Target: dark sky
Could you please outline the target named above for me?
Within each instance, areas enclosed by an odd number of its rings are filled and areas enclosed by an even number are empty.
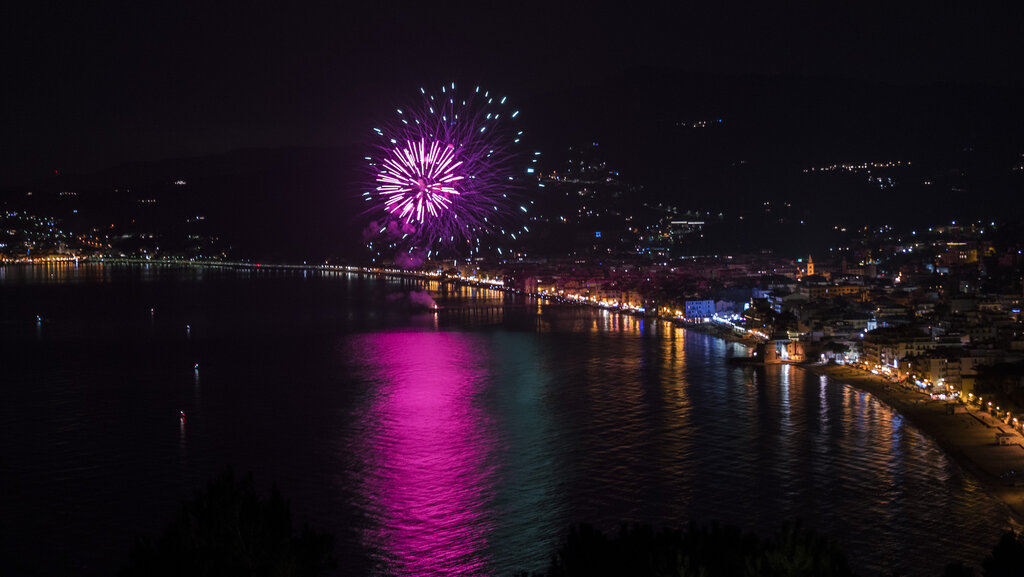
[[[618,2],[614,8],[558,3],[329,2],[314,5],[204,2],[26,2],[0,9],[0,50],[3,66],[0,94],[0,186],[34,180],[52,172],[93,170],[124,161],[207,154],[245,147],[343,144],[368,130],[374,116],[406,98],[420,85],[435,86],[450,79],[479,82],[522,98],[589,84],[639,65],[735,75],[792,75],[914,85],[942,81],[1020,88],[1024,36],[1019,31],[1022,13],[964,7],[941,13],[847,2],[846,8],[798,10],[767,2],[756,8],[688,8],[681,3]]]

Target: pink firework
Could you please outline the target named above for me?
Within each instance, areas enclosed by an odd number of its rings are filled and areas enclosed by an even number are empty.
[[[520,200],[525,184],[533,180],[533,169],[518,151],[523,131],[513,128],[519,113],[506,100],[478,87],[465,95],[456,95],[454,83],[442,87],[439,94],[429,94],[421,88],[422,102],[417,106],[396,110],[397,118],[392,122],[374,130],[379,139],[372,156],[366,157],[372,172],[373,189],[363,193],[375,223],[367,238],[370,248],[383,257],[388,253],[405,262],[440,256],[468,256],[492,251],[504,255],[527,229],[516,221],[525,217],[527,202]]]
[[[384,159],[383,163],[387,170],[378,174],[377,181],[380,185],[377,190],[384,199],[385,210],[407,222],[423,222],[425,217],[436,218],[444,210],[452,207],[451,197],[461,193],[454,185],[466,177],[455,172],[463,161],[455,161],[454,145],[433,141],[429,143],[422,138],[405,149],[395,148],[391,157]]]

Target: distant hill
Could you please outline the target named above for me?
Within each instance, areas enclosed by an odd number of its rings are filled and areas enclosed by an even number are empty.
[[[0,194],[9,204],[85,224],[113,219],[120,228],[133,221],[137,230],[155,229],[174,232],[194,217],[203,216],[203,230],[222,236],[233,247],[234,256],[288,260],[301,259],[351,258],[359,252],[359,185],[357,151],[350,149],[281,148],[240,150],[217,156],[131,163],[84,176],[58,176],[32,187],[32,198],[19,189]],[[72,197],[59,194],[68,190],[77,193]],[[80,211],[72,216],[72,205]]]
[[[620,180],[640,185],[637,201],[663,201],[682,208],[741,214],[764,214],[763,202],[791,202],[793,215],[822,223],[929,223],[953,219],[995,218],[1024,211],[1024,109],[1019,90],[956,85],[900,86],[780,77],[731,77],[644,68],[575,88],[532,95],[519,101],[528,151],[542,151],[541,171],[562,170],[569,147],[596,141],[610,168],[621,171]],[[28,186],[0,190],[0,203],[29,207],[81,224],[101,223],[108,219],[176,231],[190,216],[202,215],[205,231],[223,235],[237,255],[292,259],[354,258],[363,255],[359,236],[366,219],[360,217],[364,150],[357,144],[328,148],[245,149],[217,155],[125,164],[88,174],[55,176]],[[815,167],[888,161],[911,162],[900,169],[851,172],[803,172]],[[347,135],[347,142],[360,142],[358,135]],[[880,183],[868,178],[893,179]]]
[[[736,77],[642,68],[577,89],[542,95],[523,105],[525,122],[534,124],[533,135],[547,153],[547,170],[556,168],[568,146],[599,140],[610,165],[622,171],[622,178],[642,183],[649,195],[681,206],[714,210],[735,209],[769,200],[787,200],[811,208],[819,218],[849,217],[887,223],[909,214],[925,219],[995,214],[1024,208],[1024,171],[1012,169],[1024,165],[1024,96],[1020,90],[947,84],[899,86],[848,81],[783,77]],[[907,160],[915,165],[893,189],[857,185],[856,181],[805,179],[802,169],[819,166]],[[704,120],[708,126],[693,127]]]

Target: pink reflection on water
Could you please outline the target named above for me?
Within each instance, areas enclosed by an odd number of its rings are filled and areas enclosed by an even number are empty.
[[[377,551],[386,573],[402,575],[474,575],[488,572],[487,541],[495,523],[489,506],[497,479],[494,465],[495,437],[477,395],[486,382],[486,353],[472,337],[456,333],[416,332],[412,333],[378,333],[365,336],[358,344],[368,372],[377,383],[368,412],[367,445],[363,457],[366,468],[364,492],[366,512],[373,522],[365,535],[366,545]]]

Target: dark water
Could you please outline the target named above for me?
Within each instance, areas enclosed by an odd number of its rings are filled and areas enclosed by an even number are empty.
[[[899,569],[914,575],[937,575],[950,559],[978,564],[1005,525],[1008,515],[927,438],[871,396],[792,367],[748,368],[725,365],[730,344],[661,323],[586,309],[547,305],[490,291],[429,286],[443,310],[419,312],[391,293],[417,288],[414,283],[341,274],[96,266],[0,268],[0,573],[7,575],[109,575],[123,562],[135,534],[159,530],[193,491],[231,464],[239,471],[251,471],[262,490],[275,483],[289,499],[299,520],[335,533],[344,574],[499,575],[544,568],[570,523],[585,521],[610,529],[627,520],[666,525],[719,520],[767,534],[794,517],[839,539],[862,574]]]

